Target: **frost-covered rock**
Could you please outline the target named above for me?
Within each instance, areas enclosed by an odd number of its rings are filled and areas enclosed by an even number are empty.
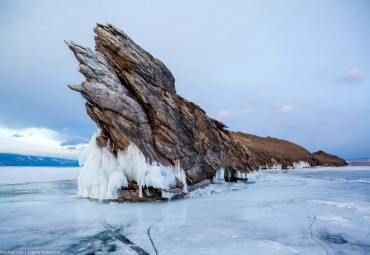
[[[101,134],[93,138],[96,142],[92,144],[92,149],[85,152],[82,157],[86,161],[79,183],[80,195],[98,198],[118,198],[114,190],[132,180],[140,187],[139,191],[141,196],[143,186],[167,190],[173,186],[183,191],[187,191],[187,184],[194,185],[208,179],[212,180],[218,169],[223,168],[230,174],[245,173],[252,170],[249,150],[233,137],[223,124],[207,116],[201,108],[176,94],[174,77],[166,66],[132,41],[126,34],[111,25],[98,25],[94,30],[97,35],[95,39],[96,44],[95,51],[81,46],[73,42],[66,42],[80,63],[79,70],[87,79],[79,85],[68,85],[71,89],[79,92],[87,100],[86,107],[88,115],[96,122]],[[173,168],[179,177],[177,182],[165,175],[168,167]],[[184,175],[179,169],[185,170]],[[123,196],[129,195],[127,191]]]

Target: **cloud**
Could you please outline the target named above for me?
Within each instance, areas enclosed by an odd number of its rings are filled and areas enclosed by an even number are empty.
[[[226,120],[224,119],[229,116],[233,116],[238,115],[252,113],[256,111],[252,109],[241,109],[243,110],[234,111],[226,110],[222,110],[216,115],[216,119],[220,121]]]
[[[285,105],[287,106],[283,106],[280,110],[280,112],[288,112],[293,110],[293,107],[289,105]]]
[[[21,138],[22,137],[31,136],[35,135],[33,133],[23,134],[16,133],[12,135],[12,137]]]
[[[60,142],[60,146],[72,146],[80,144],[84,144],[88,143],[88,140],[84,138],[71,138],[67,139],[68,140],[62,142],[61,144]]]
[[[222,110],[216,115],[216,119],[221,121],[225,119],[227,116],[231,115],[232,112],[229,110]]]
[[[11,136],[13,137],[18,137],[16,138],[24,137],[24,135],[21,135],[16,133]]]
[[[86,147],[87,139],[76,137],[61,133],[57,131],[46,128],[38,127],[25,128],[21,129],[16,129],[0,126],[0,152],[24,154],[30,155],[51,156],[71,158],[76,158],[83,147]],[[71,144],[72,146],[64,147],[66,146],[61,146],[61,143]]]
[[[357,69],[353,69],[348,73],[337,79],[338,82],[343,83],[357,83],[361,82],[365,80],[365,75],[362,73]]]

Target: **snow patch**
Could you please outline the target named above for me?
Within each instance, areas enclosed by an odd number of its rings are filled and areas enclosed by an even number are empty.
[[[359,212],[366,213],[370,213],[370,207],[364,207],[359,205],[355,203],[343,203],[331,201],[319,200],[309,200],[308,202],[314,203],[317,204],[332,206],[339,208],[354,209],[358,210]]]
[[[142,190],[144,186],[158,188],[168,190],[176,184],[176,178],[184,184],[183,192],[187,192],[186,178],[184,170],[180,166],[179,161],[174,167],[170,166],[167,167],[155,162],[152,164],[148,163],[145,157],[138,147],[131,142],[126,151],[119,151],[116,158],[113,154],[109,145],[105,148],[100,148],[96,142],[96,138],[101,134],[99,129],[93,136],[89,144],[80,155],[79,160],[80,165],[83,165],[78,180],[78,194],[82,196],[100,200],[115,199],[119,197],[118,188],[128,186],[128,181],[136,181],[139,187],[139,196],[142,197]]]
[[[328,222],[333,224],[340,225],[345,225],[351,222],[347,219],[339,216],[329,215],[326,216],[316,216],[316,219]]]

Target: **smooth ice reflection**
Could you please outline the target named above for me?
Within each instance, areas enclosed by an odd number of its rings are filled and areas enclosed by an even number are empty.
[[[103,203],[77,196],[77,180],[68,180],[49,182],[4,184],[0,184],[0,220],[1,224],[0,241],[0,249],[60,249],[66,254],[142,254],[370,254],[370,248],[370,185],[370,169],[352,168],[335,169],[273,170],[260,173],[253,182],[228,183],[222,182],[188,194],[188,198],[167,202],[139,203]]]

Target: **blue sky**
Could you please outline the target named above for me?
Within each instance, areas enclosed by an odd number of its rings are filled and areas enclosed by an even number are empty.
[[[72,40],[84,46],[94,48],[93,29],[96,23],[110,23],[122,29],[141,46],[166,64],[175,76],[178,94],[198,104],[211,116],[223,121],[231,130],[285,139],[299,144],[311,151],[322,150],[347,158],[370,157],[370,14],[370,1],[205,1],[34,1],[0,0],[0,152],[17,152],[31,154],[75,157],[97,128],[86,114],[82,97],[67,88],[66,84],[78,84],[85,79],[76,70],[79,64],[62,40]]]

